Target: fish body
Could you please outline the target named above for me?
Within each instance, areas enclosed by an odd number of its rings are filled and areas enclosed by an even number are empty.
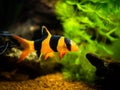
[[[58,35],[51,35],[47,28],[44,26],[42,26],[42,31],[41,29],[42,35],[42,37],[40,39],[33,41],[28,40],[21,37],[17,35],[13,34],[11,34],[11,38],[12,37],[17,40],[21,45],[22,43],[22,45],[24,49],[22,52],[22,55],[21,53],[19,60],[18,58],[18,62],[20,62],[24,60],[27,55],[34,51],[36,51],[37,55],[40,56],[43,54],[44,55],[44,59],[47,60],[48,57],[52,57],[54,56],[54,52],[59,52],[60,54],[60,58],[62,58],[67,52],[72,51],[78,51],[79,49],[75,42],[74,42],[71,40],[62,36]]]

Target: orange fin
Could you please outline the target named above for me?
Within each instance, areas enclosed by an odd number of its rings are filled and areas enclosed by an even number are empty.
[[[49,36],[51,36],[51,34],[45,26],[42,26],[42,32],[44,32],[44,29],[48,35]]]
[[[22,44],[24,49],[21,55],[20,54],[20,59],[19,57],[18,62],[20,62],[24,60],[27,55],[34,51],[34,41],[30,41],[25,39],[13,34],[12,36],[13,36],[14,39],[15,37],[16,41],[17,39],[19,43]]]
[[[50,53],[45,54],[44,59],[45,61],[46,59],[47,61],[48,57],[54,57],[54,53],[52,52]]]
[[[62,59],[62,57],[67,53],[65,52],[61,52],[60,55],[60,59]]]
[[[30,52],[29,50],[24,50],[20,56],[20,57],[17,62],[19,63],[20,62],[24,60],[25,58]]]

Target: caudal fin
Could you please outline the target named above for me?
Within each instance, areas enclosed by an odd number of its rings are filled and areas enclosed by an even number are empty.
[[[22,53],[19,58],[18,61],[19,62],[23,61],[27,55],[34,51],[34,41],[30,41],[20,37],[14,34],[12,34],[12,37],[18,41],[19,43],[23,45],[24,51],[23,49]]]

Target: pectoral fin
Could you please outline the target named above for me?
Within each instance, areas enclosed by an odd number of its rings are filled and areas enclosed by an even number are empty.
[[[62,59],[62,57],[67,53],[65,52],[60,52],[60,59]]]

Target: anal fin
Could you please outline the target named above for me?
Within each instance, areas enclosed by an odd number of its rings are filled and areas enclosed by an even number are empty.
[[[52,52],[45,54],[44,59],[45,60],[49,59],[48,58],[48,57],[52,57],[50,58],[54,57],[54,53]]]

